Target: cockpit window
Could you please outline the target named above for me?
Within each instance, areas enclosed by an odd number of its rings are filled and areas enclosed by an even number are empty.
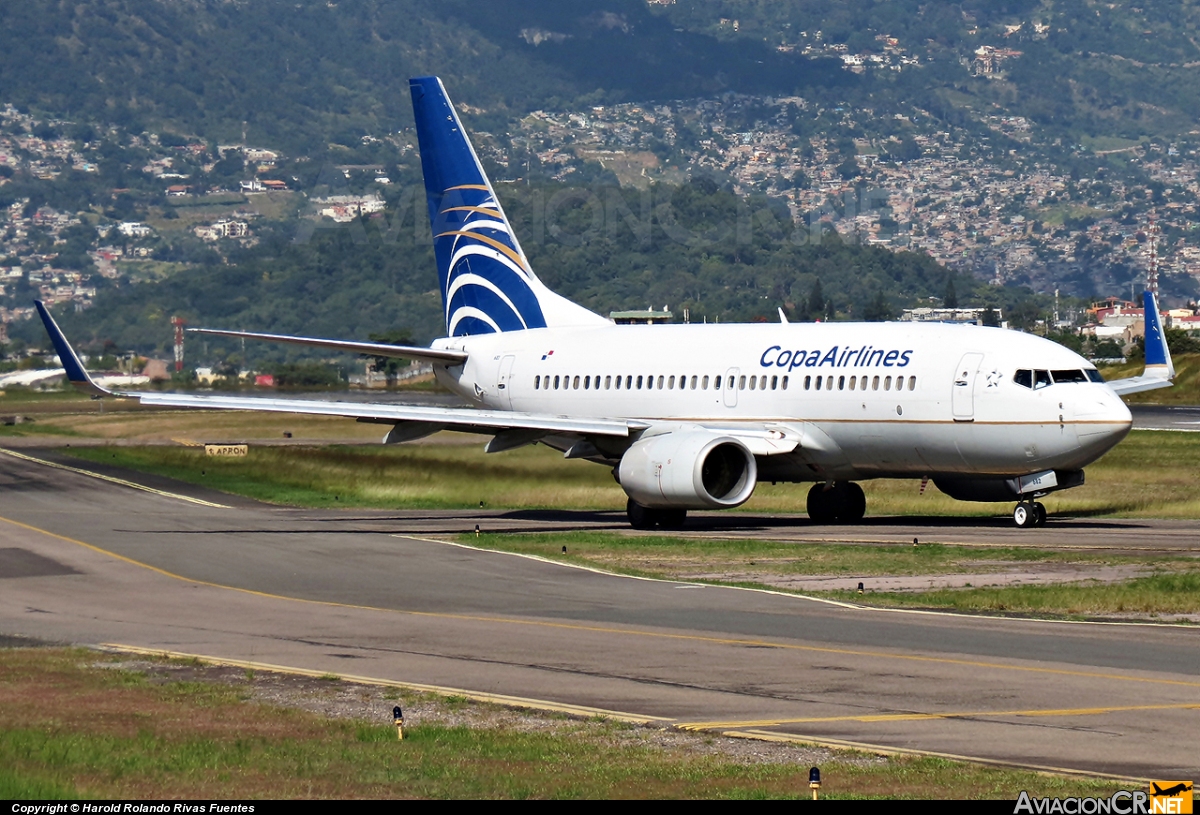
[[[1054,383],[1080,383],[1088,381],[1084,371],[1077,369],[1071,370],[1055,370],[1051,372]]]
[[[1013,382],[1018,385],[1032,389],[1033,386],[1032,371],[1028,369],[1021,369],[1016,371],[1013,377]]]
[[[1034,370],[1034,388],[1035,390],[1050,386],[1052,383],[1050,376],[1050,372],[1045,370]]]
[[[1091,382],[1105,382],[1099,371],[1095,369],[1088,369],[1084,371]]]

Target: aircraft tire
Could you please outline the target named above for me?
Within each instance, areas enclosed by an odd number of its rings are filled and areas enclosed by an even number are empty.
[[[627,517],[632,528],[640,530],[649,530],[654,529],[658,521],[658,512],[650,508],[642,506],[630,498],[627,503]]]
[[[1034,526],[1036,522],[1037,513],[1032,504],[1022,503],[1017,504],[1014,510],[1013,515],[1014,521],[1017,527],[1022,528],[1030,528]]]
[[[1048,514],[1044,505],[1039,502],[1034,502],[1032,505],[1034,512],[1034,525],[1038,527],[1042,527],[1046,525]]]
[[[654,511],[657,516],[657,525],[664,530],[677,530],[682,529],[686,521],[687,513],[687,509],[661,509]]]
[[[835,493],[834,489],[826,490],[824,484],[816,483],[809,491],[806,502],[806,509],[811,521],[818,524],[828,524],[837,520],[837,516],[835,500]]]
[[[865,515],[866,507],[866,501],[865,494],[860,485],[853,482],[847,482],[840,484],[835,487],[842,493],[837,518],[838,522],[851,524],[860,522]]]

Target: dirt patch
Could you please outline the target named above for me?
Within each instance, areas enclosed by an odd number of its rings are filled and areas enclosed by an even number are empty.
[[[997,571],[927,575],[879,575],[862,577],[842,575],[781,575],[773,572],[748,570],[679,574],[680,579],[711,580],[726,582],[753,582],[790,591],[855,591],[861,581],[866,591],[925,591],[934,589],[1058,584],[1083,582],[1114,583],[1150,574],[1152,570],[1136,565],[1111,565],[1059,563],[1042,563],[1033,568],[1028,564],[997,564]]]

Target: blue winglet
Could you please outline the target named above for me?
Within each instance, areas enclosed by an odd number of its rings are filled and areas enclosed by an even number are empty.
[[[112,392],[98,386],[93,382],[77,355],[52,317],[42,301],[33,301],[65,370],[68,381],[77,388],[94,396],[110,396]]]
[[[1144,317],[1145,333],[1144,342],[1146,367],[1161,366],[1168,368],[1172,379],[1174,375],[1174,370],[1162,325],[1155,296],[1151,291],[1147,290],[1144,294]]]

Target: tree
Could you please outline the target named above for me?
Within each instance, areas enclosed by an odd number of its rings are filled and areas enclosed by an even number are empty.
[[[819,319],[824,315],[826,303],[822,291],[819,277],[815,282],[808,300],[807,308],[811,318],[815,319]]]
[[[954,284],[954,276],[952,274],[947,276],[947,282],[945,292],[943,299],[943,304],[945,308],[958,308],[958,300]]]
[[[880,289],[864,311],[864,320],[871,322],[878,322],[890,320],[894,315],[891,304]]]
[[[408,360],[394,357],[379,355],[367,355],[373,362],[374,370],[385,374],[387,387],[395,386],[398,374],[401,369],[409,364]],[[413,345],[411,333],[407,328],[378,333],[371,333],[367,336],[373,342],[391,345]]]
[[[981,316],[981,321],[984,326],[999,327],[1000,323],[999,317],[994,308],[990,305],[985,307],[985,308]]]

